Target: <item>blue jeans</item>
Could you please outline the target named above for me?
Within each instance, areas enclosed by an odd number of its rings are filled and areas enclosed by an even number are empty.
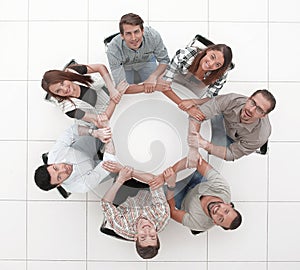
[[[124,65],[124,68],[127,82],[130,84],[137,84],[143,82],[154,72],[157,67],[156,61],[154,55],[150,60],[149,62],[138,63],[127,65],[129,66]]]
[[[175,205],[177,209],[181,209],[181,205],[183,200],[188,192],[198,184],[202,182],[207,181],[207,179],[203,176],[196,170],[193,174],[182,180],[176,183],[175,194],[175,198],[174,196],[175,201]]]
[[[224,146],[228,147],[230,144],[234,142],[234,140],[227,136],[224,124],[223,114],[220,114],[211,119],[212,138],[211,141],[212,144],[220,146]]]

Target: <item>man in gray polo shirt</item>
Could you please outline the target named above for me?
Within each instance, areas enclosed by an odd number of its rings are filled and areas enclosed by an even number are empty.
[[[231,201],[231,194],[228,182],[211,166],[204,160],[197,165],[197,169],[191,178],[180,181],[175,184],[171,185],[168,183],[176,183],[170,180],[176,178],[177,172],[186,168],[186,164],[187,158],[184,158],[163,172],[164,179],[167,184],[167,198],[170,208],[171,218],[187,227],[191,229],[193,234],[205,231],[216,225],[221,227],[226,230],[234,230],[240,226],[242,218],[239,212],[235,210]]]
[[[143,27],[143,21],[140,16],[132,13],[130,13],[122,16],[119,24],[120,34],[113,38],[108,46],[107,55],[111,71],[116,85],[121,85],[121,89],[118,91],[129,93],[136,93],[143,92],[150,93],[154,91],[159,76],[165,71],[170,60],[165,46],[159,33],[151,27]],[[137,75],[140,80],[134,80]],[[119,84],[124,81],[128,82],[125,84]],[[160,64],[156,65],[156,60]],[[136,85],[139,83],[143,83],[144,84]]]
[[[204,140],[199,133],[202,122],[190,117],[189,122],[189,134],[188,141],[189,145],[188,164],[189,167],[195,167],[201,157],[198,152],[199,146],[209,152],[208,153],[229,161],[233,161],[241,157],[252,153],[266,143],[271,133],[271,126],[269,120],[268,115],[275,107],[276,101],[273,95],[267,90],[257,90],[249,97],[234,93],[225,95],[220,95],[209,100],[205,99],[201,100],[186,100],[187,103],[195,105],[202,111],[205,120],[221,115],[223,119],[221,119],[220,126],[223,125],[224,118],[225,132],[221,141],[215,143]]]

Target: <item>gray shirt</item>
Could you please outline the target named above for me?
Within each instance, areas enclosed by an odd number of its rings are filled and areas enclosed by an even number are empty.
[[[182,223],[183,225],[188,227],[193,230],[201,231],[205,231],[211,228],[214,224],[213,220],[205,213],[200,203],[201,196],[215,196],[221,199],[226,203],[230,203],[231,199],[230,187],[226,180],[214,169],[212,167],[206,174],[207,181],[200,183],[188,192],[184,199],[182,203],[181,210],[184,210],[186,212],[183,218]]]
[[[199,107],[199,109],[206,115],[206,119],[210,119],[217,115],[222,114],[224,118],[224,122],[227,136],[229,136],[234,142],[226,148],[226,155],[225,159],[231,161],[252,153],[266,143],[271,133],[271,126],[267,114],[264,118],[258,119],[253,123],[241,123],[240,117],[240,113],[248,98],[248,97],[242,95],[231,93],[233,94],[220,95],[213,98]]]
[[[48,157],[48,164],[61,163],[73,164],[73,170],[70,176],[61,184],[63,188],[72,193],[85,193],[96,187],[101,181],[109,175],[109,172],[103,169],[99,163],[99,158],[97,161],[97,152],[100,147],[101,142],[93,137],[89,136],[78,136],[78,125],[73,125],[64,132],[58,139],[50,151]]]
[[[130,49],[126,44],[126,42],[122,39],[120,34],[118,35],[109,43],[107,53],[108,60],[111,71],[116,84],[119,84],[119,82],[126,79],[124,67],[137,64],[142,63],[150,62],[153,57],[153,55],[160,64],[168,64],[170,60],[168,56],[167,50],[160,35],[157,31],[150,27],[144,27],[143,41],[142,42],[141,47],[137,50]]]

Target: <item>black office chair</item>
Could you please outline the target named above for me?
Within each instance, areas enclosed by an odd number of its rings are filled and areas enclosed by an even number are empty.
[[[268,150],[268,140],[264,145],[260,147],[260,149],[256,151],[256,153],[264,155],[267,154]]]
[[[67,199],[71,194],[71,193],[66,191],[62,186],[57,186],[56,188],[58,191],[63,197],[63,198]],[[46,166],[48,163],[48,152],[44,153],[43,152],[42,157],[43,162]]]
[[[104,39],[104,41],[103,41],[106,48],[108,45],[114,37],[115,37],[120,33],[116,33],[114,34],[113,34]]]
[[[133,241],[134,240],[130,240],[123,237],[119,235],[113,230],[109,228],[106,227],[107,223],[107,221],[104,217],[102,224],[100,228],[100,232],[101,232],[107,235],[115,238],[121,240],[129,241]]]
[[[205,46],[215,45],[215,43],[214,43],[210,40],[206,38],[201,35],[197,34],[189,44],[188,46],[195,46],[197,41],[198,42],[199,42]],[[230,70],[232,70],[235,66],[235,64],[233,63],[231,63],[229,69]]]

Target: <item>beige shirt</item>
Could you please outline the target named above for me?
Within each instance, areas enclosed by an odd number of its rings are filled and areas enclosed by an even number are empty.
[[[227,136],[229,136],[234,142],[227,147],[225,159],[232,161],[241,157],[252,153],[266,143],[271,133],[271,126],[267,115],[263,118],[259,119],[253,123],[247,124],[240,122],[240,113],[247,100],[247,97],[242,95],[231,93],[233,94],[220,95],[213,98],[199,107],[199,109],[206,115],[206,119],[210,119],[217,115],[222,114],[224,118],[224,122]]]
[[[193,230],[201,231],[205,231],[211,228],[214,224],[213,220],[205,213],[200,203],[201,196],[213,196],[217,197],[221,199],[226,203],[230,203],[231,199],[230,187],[226,180],[215,170],[212,168],[207,172],[205,176],[207,181],[200,183],[188,192],[183,201],[180,209],[186,212],[183,218],[182,224],[188,227]]]

